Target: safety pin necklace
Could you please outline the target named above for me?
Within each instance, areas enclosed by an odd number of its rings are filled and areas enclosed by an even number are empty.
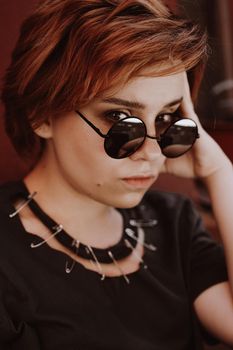
[[[37,243],[31,243],[31,248],[39,248],[53,238],[57,238],[59,242],[72,251],[75,255],[80,256],[80,248],[84,248],[87,257],[96,267],[98,272],[101,276],[102,281],[106,278],[100,262],[94,251],[105,251],[110,260],[104,261],[105,262],[113,262],[128,285],[130,283],[129,279],[118,263],[116,257],[111,249],[104,249],[93,248],[89,245],[85,245],[68,235],[64,230],[63,225],[55,223],[52,219],[46,215],[34,200],[34,198],[37,192],[33,192],[32,194],[28,194],[24,201],[13,213],[9,214],[9,218],[14,218],[24,208],[28,205],[36,216],[50,229],[52,230],[52,234],[48,238]],[[145,269],[148,268],[141,256],[137,252],[135,248],[137,244],[140,244],[147,249],[155,252],[157,248],[152,244],[148,244],[141,238],[145,236],[143,227],[152,227],[157,225],[157,220],[140,220],[132,219],[128,221],[132,227],[136,227],[136,233],[129,227],[123,231],[127,235],[127,239],[123,234],[122,240],[124,247],[128,249],[127,255],[122,257],[129,256],[131,253],[138,259]],[[72,271],[77,261],[71,258],[72,262],[70,265],[67,260],[65,264],[65,271],[68,275]],[[119,250],[116,249],[116,254],[119,254]],[[59,234],[62,235],[59,239]],[[124,255],[127,253],[124,250]]]

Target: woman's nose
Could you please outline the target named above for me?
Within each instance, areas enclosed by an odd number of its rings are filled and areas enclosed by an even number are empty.
[[[162,153],[161,154],[161,149],[157,141],[153,139],[147,138],[146,138],[142,146],[133,154],[129,157],[133,160],[137,160],[141,159],[145,160],[150,161],[156,160],[157,158],[161,157]]]

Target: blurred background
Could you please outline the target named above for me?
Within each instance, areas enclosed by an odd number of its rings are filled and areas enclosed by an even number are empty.
[[[191,19],[198,21],[208,31],[211,50],[210,56],[205,71],[200,90],[199,97],[196,109],[201,120],[204,126],[220,145],[232,161],[233,159],[233,0],[164,0],[173,11],[178,13],[183,12]],[[0,0],[0,35],[1,51],[0,74],[1,84],[4,72],[10,62],[11,52],[17,39],[21,22],[31,11],[38,0]],[[159,179],[154,186],[159,189],[168,191],[181,192],[191,197],[202,216],[207,227],[217,239],[219,239],[218,230],[212,214],[211,206],[207,194],[203,185],[200,181],[179,179],[168,175],[161,175]],[[2,117],[3,113],[3,107],[0,103],[0,185],[4,182],[21,178],[28,171],[28,164],[24,163],[16,154],[6,136],[4,130]],[[217,350],[230,349],[223,345],[218,345],[213,348]]]

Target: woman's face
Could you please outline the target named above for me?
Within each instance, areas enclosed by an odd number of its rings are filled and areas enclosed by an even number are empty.
[[[133,207],[139,203],[144,194],[157,178],[165,159],[160,150],[157,141],[147,138],[141,148],[128,158],[120,159],[112,159],[104,151],[104,139],[99,136],[75,111],[51,122],[51,137],[48,141],[47,159],[53,172],[53,176],[59,177],[66,185],[70,186],[80,195],[101,203],[116,207]],[[80,112],[105,134],[121,112],[139,117],[145,122],[148,135],[156,136],[156,129],[170,122],[171,117],[165,113],[174,113],[180,105],[183,93],[184,83],[184,73],[174,74],[174,75],[159,77],[138,77],[132,80],[122,88],[112,97],[93,100],[90,104],[81,109]]]

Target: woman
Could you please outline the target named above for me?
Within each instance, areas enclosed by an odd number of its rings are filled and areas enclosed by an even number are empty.
[[[39,153],[35,165],[23,180],[3,186],[1,190],[1,317],[0,339],[2,349],[132,349],[137,350],[164,349],[202,349],[202,335],[233,345],[233,258],[231,253],[233,245],[231,211],[233,196],[232,164],[215,142],[203,129],[193,109],[186,72],[191,76],[206,56],[206,39],[196,26],[173,16],[160,0],[121,1],[117,0],[48,0],[42,2],[24,24],[7,73],[2,97],[6,107],[5,120],[6,129],[17,151],[23,155],[29,155],[39,146]],[[199,177],[207,186],[221,233],[224,249],[210,238],[188,200],[180,195],[147,191],[162,171],[185,177]]]

